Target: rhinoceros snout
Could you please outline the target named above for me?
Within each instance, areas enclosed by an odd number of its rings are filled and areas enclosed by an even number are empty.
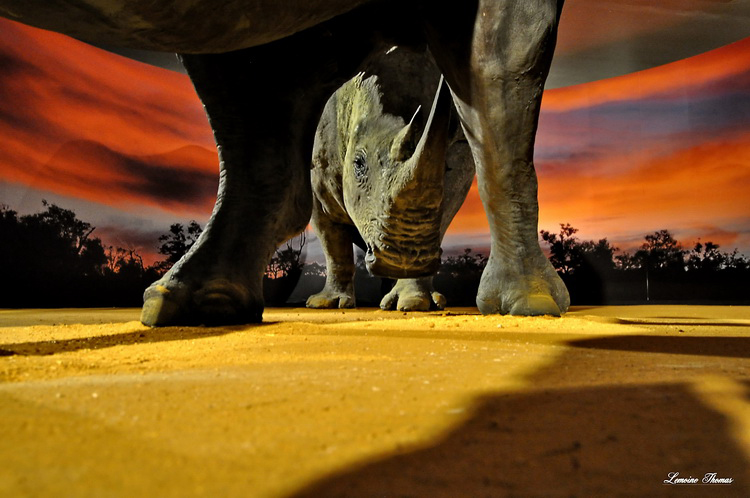
[[[429,251],[403,251],[397,252],[369,247],[365,257],[365,263],[368,271],[371,275],[390,278],[417,278],[432,275],[437,271],[441,262],[440,257],[442,250],[438,247]]]

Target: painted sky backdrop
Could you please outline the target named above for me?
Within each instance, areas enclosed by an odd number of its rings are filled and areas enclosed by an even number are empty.
[[[700,46],[694,23],[709,25],[750,2],[687,1],[661,2],[658,9],[630,1],[622,9],[639,9],[650,14],[639,24],[607,2],[594,4],[611,23],[607,31],[597,24],[583,37],[587,19],[583,1],[567,3],[556,67],[550,80],[555,89],[545,92],[536,151],[540,188],[540,228],[555,231],[559,223],[572,223],[583,239],[607,238],[622,249],[634,249],[647,233],[668,228],[688,247],[699,238],[719,243],[726,251],[736,247],[750,256],[750,43],[749,37],[727,45],[742,29],[730,21],[722,32],[709,27]],[[109,244],[139,249],[149,261],[156,257],[157,238],[174,222],[206,221],[216,196],[218,163],[209,126],[187,76],[118,56],[71,39],[0,19],[0,202],[22,213],[39,212],[42,198],[71,209],[98,228],[95,233]],[[488,244],[487,223],[474,187],[445,240],[447,247],[485,249]],[[651,51],[632,53],[647,40],[662,41],[671,33],[669,46],[651,45]],[[635,72],[629,72],[699,51],[704,46],[714,50]],[[606,55],[631,53],[608,61]],[[690,33],[691,43],[676,43]],[[590,67],[585,75],[575,67]],[[597,80],[601,75],[621,75]]]

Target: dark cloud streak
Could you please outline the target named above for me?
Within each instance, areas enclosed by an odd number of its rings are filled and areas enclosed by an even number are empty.
[[[138,157],[120,153],[96,142],[82,140],[69,142],[62,146],[45,167],[52,174],[64,175],[77,172],[70,180],[87,184],[92,188],[100,190],[102,194],[107,193],[138,199],[154,204],[193,211],[198,207],[212,205],[215,200],[218,183],[218,174],[210,172],[210,166],[202,170],[191,168],[176,169],[173,165],[181,163],[180,156],[184,151],[177,150],[167,154]],[[212,152],[197,147],[188,149],[194,154],[204,152],[196,161],[213,157]]]

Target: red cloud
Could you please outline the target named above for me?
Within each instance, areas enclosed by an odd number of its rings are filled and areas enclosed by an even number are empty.
[[[750,131],[728,139],[702,144],[642,163],[634,169],[602,175],[571,174],[562,170],[557,174],[540,177],[540,225],[552,229],[560,222],[569,222],[581,228],[592,237],[608,236],[613,240],[630,238],[634,232],[642,233],[665,228],[688,235],[694,240],[702,227],[732,226],[740,223],[750,212],[750,198],[747,194],[747,187],[750,183]],[[729,238],[714,242],[729,243]]]
[[[185,195],[182,203],[177,196],[159,195],[153,172],[133,166],[148,159],[161,174],[164,187],[196,177],[205,185],[205,176],[216,178],[218,161],[215,155],[212,135],[200,103],[187,76],[120,57],[58,34],[35,29],[5,20],[0,20],[0,60],[5,70],[0,76],[0,132],[3,142],[0,148],[0,169],[3,179],[106,204],[123,206],[148,203],[177,212],[187,210],[202,212],[211,209],[203,194],[194,193],[200,198],[199,206],[193,205],[195,195]],[[71,143],[96,145],[76,151],[71,150]],[[215,195],[215,187],[210,187],[210,195]],[[166,182],[170,170],[175,174]]]
[[[686,245],[701,237],[718,243],[728,250],[738,245],[746,252],[750,247],[750,237],[737,231],[750,229],[744,221],[750,211],[750,197],[746,194],[750,181],[750,124],[728,129],[723,137],[716,139],[713,134],[697,135],[692,143],[683,136],[664,134],[656,144],[646,137],[635,120],[632,130],[619,128],[619,136],[610,136],[608,140],[619,143],[617,154],[608,154],[587,135],[586,108],[614,101],[633,100],[636,106],[650,106],[646,100],[654,96],[681,95],[684,100],[680,105],[688,105],[691,98],[701,98],[706,92],[722,92],[722,81],[731,81],[731,75],[747,74],[750,70],[750,38],[690,59],[621,77],[545,92],[542,113],[561,113],[559,120],[564,120],[566,111],[580,110],[570,124],[576,131],[563,137],[548,133],[538,136],[538,144],[550,157],[539,161],[541,173],[539,177],[540,227],[557,232],[559,223],[568,222],[581,229],[581,238],[608,238],[627,250],[652,231],[666,228],[681,236]],[[474,233],[488,227],[475,185],[451,228],[453,234]],[[611,121],[632,120],[632,116],[614,114]],[[554,157],[554,151],[563,146],[566,153],[558,157]],[[564,141],[576,140],[572,146]]]
[[[216,175],[217,164],[211,131],[188,77],[113,55],[63,36],[0,20],[0,168],[4,180],[120,207],[148,205],[197,217],[209,211],[215,187],[208,184]],[[750,132],[740,130],[734,136],[701,144],[660,157],[634,146],[632,152],[604,159],[590,158],[591,170],[567,168],[563,158],[555,165],[548,161],[540,178],[541,226],[554,231],[560,222],[569,222],[581,229],[581,236],[595,238],[609,236],[611,240],[627,240],[660,228],[679,228],[692,237],[703,227],[713,227],[728,234],[718,243],[731,243],[733,231],[725,227],[750,212],[747,190],[750,180]],[[559,113],[615,101],[645,99],[670,93],[685,94],[748,71],[750,64],[750,38],[699,56],[636,74],[545,92],[543,112]],[[487,223],[475,184],[451,228],[451,234],[487,233]],[[638,130],[627,140],[637,140]]]
[[[665,92],[679,90],[681,95],[689,93],[691,88],[697,88],[710,83],[747,72],[750,67],[750,37],[713,51],[659,67],[604,80],[547,91],[544,95],[542,107],[545,112],[560,112],[600,105],[615,101],[644,99]]]

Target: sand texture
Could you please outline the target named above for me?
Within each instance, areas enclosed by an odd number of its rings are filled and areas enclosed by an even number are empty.
[[[345,310],[267,309],[261,325],[212,328],[192,327],[146,328],[138,322],[139,310],[0,310],[0,497],[295,497],[698,496],[750,496],[750,307],[635,306],[576,308],[562,318],[482,316],[473,308],[410,314],[369,309]],[[663,484],[670,473],[703,478],[709,472],[734,483],[674,487]]]

